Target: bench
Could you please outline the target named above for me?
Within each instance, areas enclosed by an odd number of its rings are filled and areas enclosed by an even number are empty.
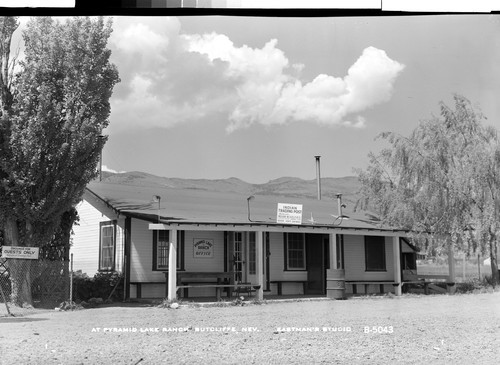
[[[182,297],[184,298],[188,298],[189,297],[188,288],[197,287],[216,287],[216,285],[222,285],[227,284],[223,281],[218,280],[216,281],[183,281],[178,283],[176,287],[177,292],[181,289],[183,289],[183,293]]]
[[[306,291],[307,280],[288,280],[284,279],[286,280],[274,280],[270,281],[270,283],[275,284],[277,284],[277,287],[278,295],[282,296],[282,287],[283,283],[298,283],[303,285],[303,292],[305,295]]]
[[[238,292],[243,291],[251,295],[250,293],[260,289],[260,285],[246,284],[217,284],[205,283],[197,282],[199,283],[194,283],[187,285],[178,285],[176,290],[184,289],[186,294],[189,288],[215,288],[216,292],[216,297],[217,301],[221,300],[221,293],[222,289],[233,289],[233,292]],[[231,290],[229,296],[232,296]],[[187,298],[187,295],[184,297]]]
[[[388,285],[390,284],[394,286],[395,287],[399,285],[400,284],[393,281],[346,281],[347,284],[351,284],[353,288],[353,294],[357,294],[357,285],[364,285],[365,287],[365,294],[367,294],[368,289],[368,285],[379,285],[380,293],[383,294],[384,292],[384,285]]]
[[[433,285],[437,283],[446,283],[447,288],[453,287],[455,284],[455,282],[450,282],[449,279],[449,275],[418,275],[418,279],[416,280],[405,281],[401,284],[403,285],[412,284],[423,285],[424,287],[424,294],[428,295],[429,287],[429,285]]]

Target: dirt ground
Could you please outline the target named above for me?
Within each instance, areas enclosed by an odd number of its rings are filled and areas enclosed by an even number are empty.
[[[47,311],[19,318],[0,318],[0,364],[7,364],[207,364],[211,363],[236,364],[398,364],[497,364],[500,357],[500,292],[482,294],[417,296],[356,298],[343,301],[325,300],[282,302],[225,307],[207,307],[181,306],[177,309],[168,309],[151,306],[127,305],[65,312]]]

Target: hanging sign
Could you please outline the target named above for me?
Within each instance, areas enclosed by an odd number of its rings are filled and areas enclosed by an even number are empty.
[[[302,224],[302,204],[294,204],[278,203],[277,212],[277,223],[290,224]]]
[[[2,246],[2,252],[1,257],[4,258],[27,259],[38,259],[39,255],[39,247],[32,247],[10,246]]]
[[[193,250],[194,248],[194,258],[213,258],[214,256],[214,244],[213,240],[209,239],[194,239]]]

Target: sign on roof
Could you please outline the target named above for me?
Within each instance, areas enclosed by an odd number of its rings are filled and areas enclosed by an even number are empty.
[[[27,259],[38,259],[39,255],[39,247],[30,247],[8,246],[3,246],[2,249],[1,257],[4,258]]]
[[[290,224],[302,224],[302,204],[296,204],[278,203],[277,212],[277,223]]]

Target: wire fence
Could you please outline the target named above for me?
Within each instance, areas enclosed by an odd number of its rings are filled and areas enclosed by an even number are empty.
[[[455,255],[455,278],[456,282],[465,282],[476,279],[481,280],[492,275],[491,266],[486,258],[479,256],[475,256]],[[435,258],[417,261],[417,269],[419,274],[424,275],[449,275],[449,267],[448,260],[445,256],[444,258]]]
[[[69,300],[70,286],[70,273],[68,260],[58,260],[56,261],[44,259],[32,260],[28,259],[0,258],[0,316],[19,315],[25,315],[30,314],[40,309],[55,309],[60,303]]]

